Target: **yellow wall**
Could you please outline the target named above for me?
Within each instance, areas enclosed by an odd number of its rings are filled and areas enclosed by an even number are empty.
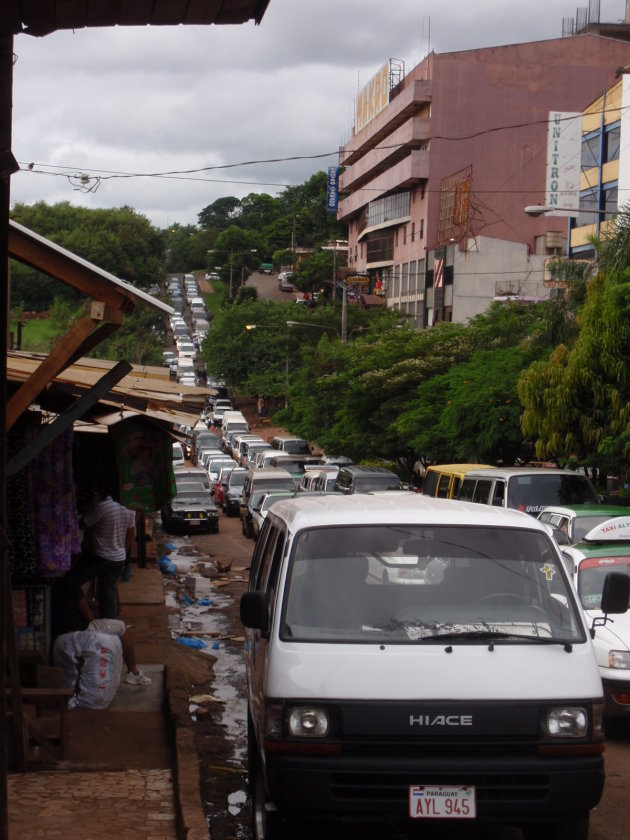
[[[622,80],[619,80],[615,85],[606,92],[605,99],[604,125],[609,125],[619,120],[621,116],[622,86]],[[588,133],[598,130],[601,126],[601,116],[604,105],[604,96],[600,97],[585,109],[583,117],[583,133]]]

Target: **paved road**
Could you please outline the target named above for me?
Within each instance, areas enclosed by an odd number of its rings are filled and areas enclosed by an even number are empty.
[[[283,292],[279,290],[278,285],[277,274],[268,275],[256,272],[253,272],[247,280],[247,285],[257,289],[259,298],[267,300],[290,302],[301,296],[294,292]]]

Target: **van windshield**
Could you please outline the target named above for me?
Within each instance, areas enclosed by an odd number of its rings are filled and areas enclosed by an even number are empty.
[[[594,491],[588,479],[583,475],[577,474],[573,475],[541,473],[511,476],[508,482],[508,493],[507,506],[530,513],[539,513],[545,506],[576,504],[588,504],[596,502]]]
[[[586,641],[576,601],[556,550],[546,535],[525,529],[460,526],[380,526],[307,529],[296,537],[286,580],[282,611],[281,638],[287,641],[388,643],[392,644],[461,642],[469,644],[542,643],[570,643]]]

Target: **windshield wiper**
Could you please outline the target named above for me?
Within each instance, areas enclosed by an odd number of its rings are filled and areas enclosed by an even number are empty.
[[[490,649],[492,649],[495,640],[502,640],[521,641],[536,644],[556,644],[563,645],[567,653],[571,652],[573,645],[569,640],[552,637],[543,637],[535,635],[527,635],[502,631],[489,630],[475,630],[451,631],[444,633],[439,633],[419,638],[418,641],[444,641],[455,642],[463,640],[477,640],[490,642]]]

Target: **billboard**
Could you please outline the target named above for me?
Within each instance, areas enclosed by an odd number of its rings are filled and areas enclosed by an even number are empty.
[[[548,122],[546,184],[546,192],[545,205],[569,211],[565,215],[578,215],[579,201],[581,159],[582,115],[577,113],[550,111]]]
[[[389,101],[389,65],[387,61],[362,89],[357,96],[355,126],[355,134],[360,131],[379,113],[386,107]]]

